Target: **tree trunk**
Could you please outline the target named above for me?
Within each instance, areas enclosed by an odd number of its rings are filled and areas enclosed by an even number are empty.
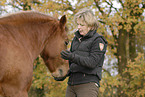
[[[117,51],[118,67],[118,71],[120,75],[121,74],[122,76],[122,72],[125,67],[126,69],[127,59],[126,54],[127,56],[126,48],[127,38],[128,40],[127,36],[128,36],[125,30],[124,29],[120,29],[122,30],[119,30],[119,34],[117,42],[118,42]]]
[[[127,31],[123,29],[120,29],[119,32],[118,38],[117,43],[118,41],[117,52],[118,66],[118,72],[122,77],[123,78],[126,76],[128,75],[122,73],[125,68],[126,68],[127,62],[127,49],[126,51],[127,47],[127,40],[128,38]],[[119,86],[117,90],[118,91],[117,94],[118,92],[118,97],[126,97],[125,93],[123,91],[121,86]]]
[[[134,28],[134,24],[129,34],[129,56],[131,60],[131,61],[135,61],[134,60],[136,56],[136,39],[135,32],[133,28]]]

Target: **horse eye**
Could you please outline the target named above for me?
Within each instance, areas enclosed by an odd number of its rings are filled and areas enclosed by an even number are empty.
[[[69,41],[65,41],[65,45],[68,45]]]

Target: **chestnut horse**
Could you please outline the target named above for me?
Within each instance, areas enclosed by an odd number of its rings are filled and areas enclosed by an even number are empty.
[[[22,11],[24,12],[20,12],[1,17],[0,20],[0,95],[3,97],[28,97],[28,93],[27,93],[31,85],[33,73],[33,63],[36,58],[40,55],[43,59],[46,65],[54,77],[64,77],[67,73],[68,69],[68,65],[66,61],[63,60],[60,56],[60,52],[65,49],[66,49],[65,41],[67,41],[67,36],[66,29],[65,25],[67,20],[65,15],[60,18],[60,20],[54,18],[48,15],[39,12],[31,11]]]

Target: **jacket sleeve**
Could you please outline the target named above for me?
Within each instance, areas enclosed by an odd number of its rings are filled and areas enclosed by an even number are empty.
[[[104,55],[106,51],[107,45],[103,39],[102,38],[98,38],[92,43],[91,48],[89,55],[90,56],[85,57],[77,54],[75,54],[75,56],[73,60],[73,62],[77,64],[78,65],[79,65],[89,68],[95,68],[101,60],[102,59],[104,58]]]

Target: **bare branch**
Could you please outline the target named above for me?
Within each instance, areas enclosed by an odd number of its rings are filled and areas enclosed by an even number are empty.
[[[119,1],[121,4],[123,8],[124,6],[124,5],[122,1],[120,0]]]
[[[104,73],[105,71],[110,77],[111,75],[111,73],[107,70],[103,68]]]
[[[94,1],[96,5],[96,6],[102,14],[102,15],[106,14],[104,12],[99,5],[99,1],[98,0],[94,0]]]
[[[145,3],[143,3],[143,7],[141,7],[145,9]]]
[[[7,4],[10,5],[14,8],[16,8],[20,10],[22,10],[22,8],[19,8],[21,7],[14,5],[16,4],[10,3]]]
[[[111,2],[110,4],[108,1],[104,1],[109,5],[110,5],[108,16],[109,16],[112,11],[111,8],[113,7],[113,3]]]

